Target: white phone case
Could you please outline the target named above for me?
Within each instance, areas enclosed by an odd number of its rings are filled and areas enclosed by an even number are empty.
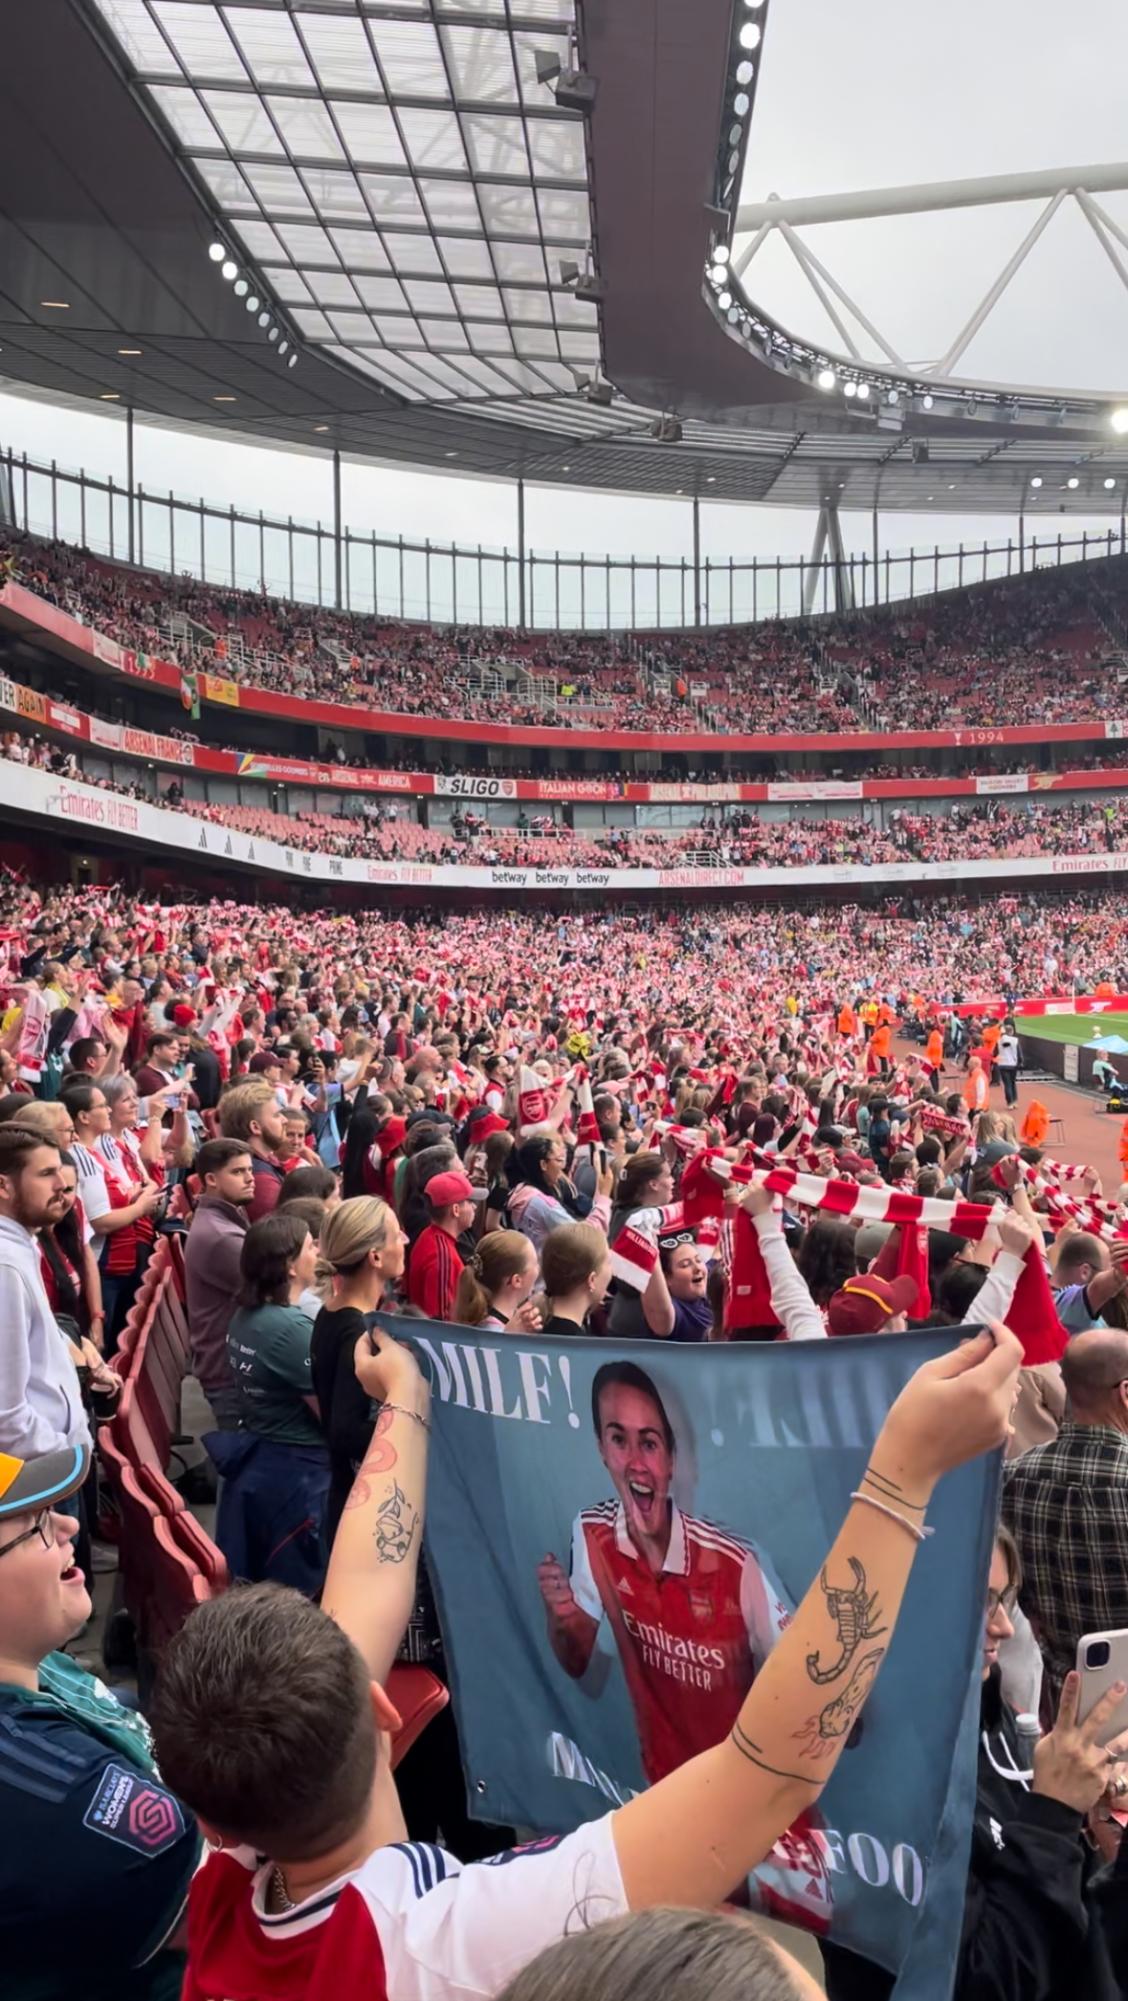
[[[1081,1679],[1078,1713],[1078,1721],[1084,1721],[1104,1693],[1117,1681],[1128,1683],[1128,1630],[1122,1629],[1083,1636],[1078,1643],[1076,1663]],[[1100,1742],[1107,1743],[1128,1729],[1128,1694],[1101,1730]],[[1108,1647],[1108,1658],[1100,1665],[1089,1665],[1090,1654],[1104,1646]]]

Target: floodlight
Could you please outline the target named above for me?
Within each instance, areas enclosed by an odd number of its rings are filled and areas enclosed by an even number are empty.
[[[928,411],[932,410],[934,403],[934,399],[931,393],[926,393],[922,396],[921,403],[922,410]]]
[[[824,367],[818,373],[816,379],[818,388],[825,391],[831,389],[835,386],[836,378],[835,372],[830,367]]]
[[[758,24],[753,22],[747,22],[742,26],[739,36],[740,46],[746,50],[753,50],[758,47],[762,37],[762,31]]]
[[[1042,476],[1035,475],[1031,478],[1030,483],[1031,487],[1036,490],[1041,488],[1043,484]]]
[[[245,308],[249,313],[253,314],[257,313],[260,307],[260,301],[257,295],[252,293],[245,301]]]
[[[870,387],[868,383],[864,382],[859,382],[857,386],[857,393],[859,400],[867,400],[870,395]]]
[[[1112,429],[1118,434],[1128,433],[1128,407],[1121,406],[1111,413],[1110,421]]]
[[[244,278],[239,278],[235,283],[234,290],[235,295],[240,298],[245,298],[249,290],[248,282]]]
[[[1068,489],[1072,491],[1077,489],[1080,484],[1079,478],[1075,476],[1071,476],[1066,483]]]
[[[843,386],[843,393],[848,398],[855,398],[858,393],[858,383],[852,378],[846,380]]]
[[[718,303],[721,310],[726,312],[732,305],[732,296],[730,292],[723,290],[719,296]]]
[[[734,98],[733,109],[735,116],[742,119],[747,116],[750,106],[750,100],[748,94],[744,91],[739,91]]]
[[[730,250],[727,245],[721,244],[714,249],[713,256],[714,263],[722,266],[728,263],[730,259]]]
[[[900,397],[900,391],[896,388],[891,388],[887,394],[886,401],[889,406],[894,406],[898,405]]]
[[[213,263],[222,263],[227,256],[226,246],[218,241],[213,241],[209,247],[208,256]]]
[[[739,64],[735,73],[735,78],[738,85],[745,86],[752,81],[754,74],[754,64],[748,60],[744,60]]]
[[[1109,477],[1104,480],[1103,484],[1106,491],[1114,489],[1116,484],[1116,479]]]
[[[238,277],[238,267],[233,260],[228,259],[221,265],[221,275],[224,280],[228,282],[232,282]]]

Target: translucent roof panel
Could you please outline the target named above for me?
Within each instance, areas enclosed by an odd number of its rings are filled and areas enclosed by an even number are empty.
[[[193,169],[219,224],[229,226],[233,256],[249,258],[252,288],[283,309],[298,337],[411,401],[553,400],[574,394],[578,375],[599,368],[601,345],[597,310],[579,304],[560,280],[561,261],[581,264],[593,254],[587,133],[582,117],[557,106],[551,85],[537,81],[537,56],[568,63],[575,23],[573,0],[196,0],[94,0],[131,73],[132,87],[162,121],[172,147]]]

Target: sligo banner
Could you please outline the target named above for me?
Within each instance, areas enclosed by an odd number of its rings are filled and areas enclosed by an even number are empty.
[[[953,1330],[834,1343],[708,1346],[499,1336],[448,1325],[391,1323],[415,1348],[434,1389],[434,1440],[428,1475],[427,1558],[446,1643],[470,1801],[483,1817],[559,1835],[603,1814],[728,1733],[749,1684],[816,1574],[838,1530],[884,1414],[915,1367],[952,1346]],[[898,1973],[915,1968],[899,1989],[916,2001],[946,2001],[966,1887],[986,1576],[1000,1462],[993,1455],[946,1478],[928,1511],[936,1532],[920,1551],[882,1677],[823,1797],[781,1840],[748,1886],[750,1904],[832,1938]],[[834,1579],[843,1646],[873,1609],[863,1573]]]

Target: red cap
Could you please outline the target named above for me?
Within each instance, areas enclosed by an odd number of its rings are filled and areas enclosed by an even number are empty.
[[[508,1121],[498,1116],[490,1107],[474,1109],[469,1115],[470,1137],[476,1145],[494,1134],[509,1131]]]
[[[916,1280],[906,1275],[889,1280],[868,1272],[851,1279],[831,1298],[828,1309],[828,1328],[831,1335],[863,1335],[878,1333],[887,1320],[902,1312],[908,1313],[918,1303],[919,1289]]]
[[[473,1187],[467,1176],[459,1170],[451,1169],[435,1175],[426,1183],[424,1192],[433,1209],[442,1209],[473,1198]]]

